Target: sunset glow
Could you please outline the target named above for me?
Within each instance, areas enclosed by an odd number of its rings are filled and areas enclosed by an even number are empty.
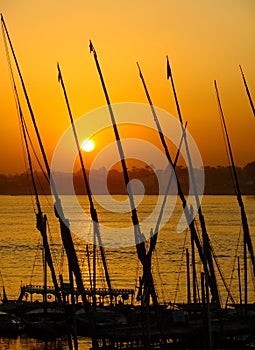
[[[172,89],[170,83],[166,78],[166,54],[169,58],[184,122],[188,120],[188,128],[199,148],[205,165],[215,166],[228,164],[218,111],[213,82],[217,80],[237,166],[243,166],[254,160],[255,138],[255,120],[249,105],[238,64],[242,65],[253,99],[255,99],[255,73],[254,69],[255,55],[254,43],[255,23],[255,4],[253,0],[222,1],[206,2],[199,0],[195,2],[163,1],[118,2],[111,0],[106,4],[101,0],[93,2],[84,2],[36,1],[2,0],[0,10],[4,17],[28,92],[30,100],[47,155],[51,159],[54,149],[69,125],[69,121],[60,85],[57,78],[56,63],[60,63],[74,119],[78,119],[85,114],[106,104],[105,98],[92,55],[89,51],[89,39],[93,41],[102,70],[111,103],[128,102],[148,103],[137,71],[136,62],[138,61],[143,73],[154,105],[161,108],[178,117]],[[2,122],[0,149],[1,168],[0,173],[10,174],[23,172],[25,168],[22,153],[21,142],[12,148],[13,140],[20,140],[15,103],[5,51],[4,40],[1,32],[0,41],[1,75],[0,88],[0,115]],[[22,108],[29,128],[31,121],[15,66],[11,57],[16,81],[22,103]],[[95,141],[99,152],[101,141]],[[149,137],[142,131],[141,136]],[[99,120],[94,120],[96,126]]]
[[[86,152],[90,152],[93,151],[95,147],[95,142],[94,144],[93,140],[89,139],[90,140],[84,140],[81,145],[82,150]]]

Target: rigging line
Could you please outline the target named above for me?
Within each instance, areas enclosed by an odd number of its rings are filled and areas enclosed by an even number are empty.
[[[11,82],[11,85],[13,92],[15,104],[18,120],[19,129],[21,141],[22,149],[23,160],[25,168],[25,172],[27,176],[28,184],[29,191],[32,198],[32,196],[31,183],[28,174],[29,173],[28,168],[27,159],[25,155],[26,154],[25,147],[25,142],[23,137],[22,136],[22,122],[20,118],[20,116],[22,113],[19,101],[18,96],[16,85],[12,68],[11,61],[7,44],[6,38],[3,27],[2,26],[2,31],[4,43],[5,50],[7,61],[9,74]],[[32,201],[33,208],[35,214],[35,209]]]
[[[39,199],[38,196],[37,190],[35,185],[33,173],[32,164],[29,151],[28,148],[25,130],[24,127],[24,119],[21,107],[17,89],[15,81],[11,63],[5,35],[4,31],[2,26],[2,28],[3,34],[7,59],[9,67],[10,76],[11,76],[12,85],[16,107],[19,118],[19,124],[22,130],[24,138],[24,142],[26,145],[26,149],[28,157],[28,160],[30,168],[31,177],[35,193],[36,201],[39,212],[41,212]]]
[[[36,122],[35,118],[30,101],[28,95],[25,85],[19,66],[14,50],[8,31],[2,14],[1,15],[1,21],[4,37],[6,33],[10,47],[16,66],[23,90],[27,103],[27,104],[31,117],[37,137],[39,145],[40,145],[41,151],[49,177],[50,177],[50,169],[44,149],[40,135]]]
[[[37,188],[35,181],[33,166],[28,144],[26,132],[24,125],[24,120],[22,111],[19,98],[14,79],[13,75],[12,73],[13,84],[13,88],[14,86],[16,100],[20,122],[22,129],[24,141],[26,148],[27,157],[29,165],[30,174],[32,182],[37,209],[36,218],[36,226],[42,236],[43,246],[45,253],[45,258],[49,267],[51,271],[51,275],[52,279],[55,289],[57,298],[60,300],[59,290],[54,267],[46,233],[46,225],[47,219],[46,215],[43,216]]]
[[[65,257],[65,249],[63,243],[61,245],[60,257],[58,265],[58,274],[59,276],[63,274],[63,270]]]
[[[184,133],[186,132],[187,123],[186,121],[183,131],[182,135],[177,152],[175,157],[172,171],[169,180],[167,184],[166,190],[164,195],[164,199],[162,203],[160,211],[156,225],[154,232],[154,236],[159,234],[158,233],[160,224],[163,214],[164,209],[166,204],[167,197],[169,193],[171,185],[173,178],[174,171],[175,171],[179,156],[183,141],[184,137]],[[156,246],[157,235],[154,239],[155,241],[154,245],[150,245],[150,250],[154,250],[156,254],[158,272],[160,277],[160,281],[162,288],[162,292],[164,303],[165,301],[164,288],[161,276],[159,272],[159,266],[157,254],[155,244]],[[137,64],[140,70],[140,68],[138,64],[138,62]]]
[[[188,161],[188,165],[190,170],[190,175],[193,188],[199,217],[201,224],[202,232],[207,234],[204,220],[201,207],[199,200],[199,195],[198,195],[196,183],[194,174],[194,170],[192,162],[186,133],[184,135],[184,142]],[[183,129],[184,125],[183,124],[183,120],[181,111],[174,82],[173,76],[170,65],[168,56],[166,56],[167,62],[167,79],[171,78],[170,79],[173,92],[178,115],[180,123],[181,128]]]
[[[219,273],[222,281],[227,292],[230,298],[232,303],[235,303],[234,299],[225,279],[224,274],[221,269],[214,249],[212,246],[212,251],[213,257],[217,267]]]
[[[152,298],[154,307],[158,305],[157,296],[153,282],[153,278],[151,270],[151,265],[150,256],[147,255],[144,234],[142,233],[138,217],[138,215],[132,191],[127,167],[123,149],[117,125],[104,80],[97,56],[96,50],[90,40],[89,46],[90,52],[93,52],[94,59],[104,93],[108,108],[115,137],[119,154],[120,159],[126,188],[128,196],[131,212],[131,218],[133,225],[134,234],[135,240],[136,250],[138,258],[143,266],[144,280],[145,284],[144,285],[144,301],[145,308],[149,311],[148,309],[150,301],[150,295]],[[147,323],[146,327],[148,327],[148,319]]]
[[[51,180],[51,187],[52,193],[55,199],[55,214],[59,222],[62,241],[64,245],[65,251],[68,259],[68,263],[70,267],[70,274],[71,270],[75,275],[76,282],[77,286],[80,291],[82,298],[84,308],[87,313],[89,311],[90,307],[85,291],[78,260],[73,242],[69,225],[69,221],[65,218],[61,201],[58,195],[55,183],[53,177]],[[50,178],[51,172],[50,168],[44,147],[42,141],[33,110],[28,95],[26,87],[24,81],[15,53],[4,19],[1,13],[1,22],[7,36],[8,40],[19,77],[22,85],[23,91],[30,114],[31,119],[33,123],[34,128],[40,148],[41,152],[49,178]]]
[[[129,181],[129,177],[126,164],[124,153],[121,142],[115,118],[113,112],[111,104],[105,84],[99,63],[97,57],[95,49],[91,41],[89,47],[91,52],[93,53],[96,65],[100,78],[102,86],[108,107],[116,139],[121,162],[122,165],[124,178],[126,187],[128,188]],[[135,229],[135,238],[136,246],[141,243],[144,247],[143,235],[141,232],[136,208],[135,203],[131,189],[130,187],[128,191],[128,196],[132,213],[132,219],[133,225]],[[145,250],[143,253],[145,254]],[[141,259],[144,260],[144,258]]]
[[[180,153],[184,137],[184,133],[186,132],[187,123],[186,121],[185,125],[179,145],[174,161],[173,166],[165,192],[163,201],[161,206],[160,211],[156,225],[153,236],[157,235],[154,238],[154,243],[155,244],[151,245],[150,250],[151,250],[155,249],[157,238],[158,232],[160,227],[160,223],[162,219],[163,214],[167,199],[167,197],[169,193],[176,167]]]
[[[193,219],[191,219],[191,213],[190,208],[187,207],[187,202],[180,184],[178,177],[176,179],[178,191],[179,196],[181,200],[185,216],[190,229],[192,239],[196,244],[201,260],[203,264],[207,279],[209,280],[209,269],[210,271],[210,285],[212,294],[217,304],[220,304],[219,299],[219,295],[213,267],[212,262],[210,251],[209,249],[205,251],[205,247],[209,247],[210,248],[209,243],[205,246],[205,243],[204,244],[203,249],[198,237]],[[165,153],[170,164],[173,168],[173,162],[170,155],[169,150],[156,113],[151,99],[143,76],[140,67],[138,63],[137,64],[138,68],[140,77],[142,81],[147,98],[150,105],[154,120],[156,124],[161,141],[165,151]],[[209,241],[209,239],[206,231],[205,224],[202,213],[200,207],[198,210],[200,215],[199,216],[201,224],[205,237],[204,242]],[[187,142],[184,127],[182,120],[180,115],[181,126],[184,137],[185,145]],[[179,108],[178,101],[177,102],[177,108]],[[192,221],[189,223],[189,219]],[[191,162],[189,160],[189,165]]]
[[[30,198],[31,201],[34,214],[36,215],[36,205],[34,202],[34,194],[32,190],[31,175],[29,178],[28,161],[25,155],[26,153],[26,149],[25,151],[26,146],[26,142],[25,141],[23,136],[22,138],[23,128],[24,125],[22,124],[24,120],[21,121],[19,117],[18,116],[19,121],[19,127],[21,140],[23,155],[25,168],[28,185]],[[18,103],[15,98],[17,116],[19,115],[20,111],[19,113]]]
[[[82,170],[82,172],[88,199],[89,199],[90,208],[90,212],[91,218],[93,222],[94,233],[97,238],[104,268],[105,276],[110,293],[112,292],[111,282],[104,249],[99,227],[99,222],[97,212],[93,202],[92,194],[88,178],[87,176],[83,159],[77,133],[72,114],[71,109],[66,90],[64,82],[59,63],[57,64],[58,76],[58,80],[61,84],[63,90],[68,112],[70,119],[74,137],[77,149]],[[96,273],[96,271],[93,272]]]
[[[183,244],[181,257],[181,261],[180,263],[178,275],[177,279],[177,283],[175,292],[174,301],[173,303],[175,304],[176,303],[177,295],[177,294],[180,289],[179,289],[181,273],[182,271],[184,257],[186,245],[187,235],[188,230],[186,228],[185,233]]]
[[[186,199],[184,194],[180,182],[177,176],[176,180],[178,191],[179,196],[182,202],[183,209],[187,223],[189,226],[192,239],[196,244],[199,254],[201,260],[203,264],[207,280],[210,282],[211,292],[217,304],[219,304],[219,295],[216,281],[212,264],[212,261],[209,249],[205,250],[205,248],[209,248],[209,244],[205,244],[207,240],[204,238],[204,243],[203,248],[199,241],[191,213],[190,208],[188,208]],[[139,64],[137,63],[139,74],[143,84],[147,98],[149,102],[155,123],[157,127],[160,139],[163,146],[167,158],[171,166],[173,167],[173,163],[162,129],[154,107],[147,88],[146,84],[141,71]],[[208,237],[205,228],[205,224],[202,215],[200,215],[201,226],[205,229],[203,230],[205,238],[209,238]],[[184,129],[183,123],[180,123],[183,132],[185,136]],[[201,212],[200,208],[199,210],[200,214]],[[186,138],[183,139],[186,140]]]
[[[226,289],[227,291],[227,296],[225,304],[225,308],[227,308],[229,298],[231,299],[232,303],[235,303],[235,301],[231,292],[231,288],[235,270],[235,266],[237,259],[237,255],[240,241],[241,231],[242,231],[240,228],[239,232],[237,246],[235,252],[233,265],[232,269],[229,283]],[[228,161],[230,177],[231,177],[233,185],[235,183],[234,179],[234,175],[233,170],[231,166],[231,163],[229,151],[227,145],[227,141],[226,136],[224,132],[224,125],[222,119],[220,119],[220,121],[223,137],[225,148],[226,153]],[[234,185],[234,191],[236,195],[237,193],[236,188]]]
[[[197,233],[200,244],[202,245],[202,244],[201,229],[200,231],[201,227],[198,225],[197,218],[195,215],[194,219],[194,223]]]
[[[58,256],[56,252],[56,247],[55,249],[56,242],[54,242],[54,239],[52,234],[51,227],[48,220],[46,222],[47,227],[47,231],[49,235],[49,238],[51,246],[55,246],[53,247],[55,248],[51,247],[51,250],[52,256],[55,262],[59,264],[58,261]]]
[[[135,279],[134,284],[135,288],[139,289],[139,278],[140,272],[141,274],[139,260],[137,260],[137,262],[135,272]]]
[[[27,136],[29,140],[30,145],[34,155],[41,170],[44,176],[48,183],[50,183],[49,177],[48,176],[45,171],[41,162],[38,156],[34,146],[28,130],[27,125],[25,119],[24,120],[24,126],[26,130]]]
[[[31,177],[29,177],[28,162],[26,155],[26,152],[25,147],[26,149],[24,137],[22,137],[23,129],[22,122],[20,119],[19,115],[20,113],[18,105],[18,101],[16,101],[16,98],[14,88],[13,90],[14,92],[16,109],[18,120],[19,129],[21,141],[22,148],[23,160],[25,168],[25,173],[26,175],[29,192],[30,199],[34,214],[36,214],[36,207],[34,203],[34,195],[32,190]]]
[[[157,249],[154,249],[154,253],[153,256],[155,259],[156,263],[156,267],[155,267],[157,274],[157,275],[159,278],[159,283],[161,287],[161,294],[163,299],[163,303],[166,304],[166,300],[165,296],[164,285],[163,280],[161,274],[159,261],[157,251]],[[153,265],[154,267],[154,264]]]
[[[88,268],[87,272],[89,279],[90,287],[92,291],[93,288],[93,283],[92,278],[91,265],[90,258],[91,252],[89,248],[89,244],[87,242],[86,247],[86,252],[85,256],[87,257],[87,264]]]
[[[234,256],[234,260],[233,262],[231,274],[229,283],[228,288],[231,292],[231,288],[234,276],[236,262],[237,260],[237,256],[240,243],[242,230],[241,227],[240,227],[237,243]],[[227,295],[225,306],[226,309],[227,307],[229,295],[228,293]]]
[[[52,204],[51,206],[49,199],[47,197],[47,192],[46,194],[47,189],[45,187],[44,189],[43,183],[41,178],[40,180],[40,175],[39,173],[35,171],[34,177],[35,176],[37,180],[38,185],[39,189],[40,187],[41,193],[46,199],[47,202],[51,209],[52,208]],[[48,178],[46,178],[48,183],[49,183]]]
[[[240,188],[235,164],[231,146],[224,115],[220,99],[217,84],[215,79],[214,83],[219,111],[220,117],[222,120],[227,141],[234,177],[236,192],[237,201],[240,208],[241,219],[243,228],[244,238],[244,244],[243,248],[244,258],[244,301],[246,305],[248,301],[248,279],[247,258],[247,247],[250,254],[250,258],[252,262],[253,268],[253,273],[255,277],[255,259],[251,237],[247,218]]]
[[[15,99],[21,126],[25,145],[26,147],[26,151],[27,157],[34,193],[37,208],[36,219],[36,227],[42,236],[42,240],[45,254],[45,258],[50,269],[51,273],[52,280],[55,288],[57,298],[60,300],[60,296],[59,289],[55,273],[55,271],[50,250],[48,243],[48,240],[46,231],[46,227],[47,217],[42,213],[41,206],[37,189],[35,181],[34,173],[31,156],[29,149],[29,145],[28,144],[26,131],[24,123],[24,117],[22,111],[19,97],[17,89],[15,82],[11,64],[9,58],[9,68],[11,73],[12,83],[13,86]],[[6,47],[7,50],[7,43],[5,39]]]
[[[41,238],[39,238],[38,241],[37,245],[36,252],[33,264],[31,273],[30,278],[29,284],[31,285],[32,283],[32,279],[34,276],[34,272],[36,264],[38,253],[39,255],[39,250],[40,250],[42,245],[41,242]]]
[[[194,170],[191,157],[189,148],[188,141],[185,134],[184,140],[189,169],[190,174],[191,182],[190,186],[193,186],[194,193],[197,209],[203,237],[203,250],[206,268],[205,273],[206,280],[207,280],[216,303],[220,306],[220,297],[215,274],[211,253],[211,245],[205,222],[204,216],[202,212],[202,208],[200,204],[199,197],[197,190],[197,187],[194,174]],[[171,79],[171,84],[174,95],[175,102],[177,109],[179,119],[181,128],[183,128],[183,121],[179,103],[176,91],[173,77],[169,61],[168,56],[166,56],[167,62],[167,79]]]
[[[9,52],[7,42],[6,36],[4,31],[4,27],[2,24],[2,31],[4,42],[6,56],[9,69],[10,78],[12,82],[12,87],[14,94],[16,106],[16,108],[18,112],[19,115],[21,110],[21,109],[18,96],[17,88],[14,77],[11,61]],[[24,124],[30,144],[36,159],[41,170],[48,181],[47,177],[39,159],[36,152],[34,147],[25,121],[24,116],[23,115]]]
[[[200,266],[199,273],[197,273],[196,262],[197,261],[194,261],[195,269],[195,285],[197,298],[199,303],[201,302],[201,296],[199,283],[198,278],[198,276],[201,276],[203,262],[202,264],[201,260],[200,258],[199,263],[200,261],[199,268]],[[198,238],[200,242],[200,243],[202,246],[201,237],[200,227],[197,222],[196,217],[194,218],[194,222],[196,229],[196,230],[198,233]]]

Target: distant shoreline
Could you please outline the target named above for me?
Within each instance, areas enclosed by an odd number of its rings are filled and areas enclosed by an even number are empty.
[[[230,166],[223,166],[211,167],[207,166],[202,169],[194,169],[194,175],[197,182],[199,184],[204,174],[204,195],[235,195],[235,190],[231,176],[232,170]],[[170,173],[168,169],[155,169],[149,166],[141,168],[133,167],[129,171],[129,176],[130,180],[136,179],[143,184],[142,192],[140,186],[133,188],[134,194],[158,195],[160,190],[160,194],[164,194]],[[125,195],[127,194],[122,172],[115,169],[110,169],[100,168],[102,169],[90,171],[90,176],[96,179],[96,186],[93,187],[93,194],[102,195]],[[31,182],[31,178],[27,173],[22,174],[8,175],[0,174],[0,195],[30,195],[34,193]],[[73,191],[78,195],[86,195],[83,176],[81,172],[73,173],[60,173],[54,173],[54,178],[57,184],[57,192],[62,195],[72,195]],[[255,195],[255,160],[242,168],[238,167],[236,169],[242,195]],[[175,172],[184,194],[188,194],[190,190],[189,185],[189,175],[187,167],[177,166]],[[43,195],[51,195],[51,190],[49,182],[42,172],[35,172],[38,194]],[[176,193],[176,187],[170,193]],[[161,188],[159,185],[160,180]]]

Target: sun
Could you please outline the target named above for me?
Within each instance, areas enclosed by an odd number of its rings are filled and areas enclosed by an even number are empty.
[[[93,151],[94,147],[95,149],[95,144],[93,140],[89,139],[85,140],[84,140],[81,145],[81,149],[86,152],[89,152]]]

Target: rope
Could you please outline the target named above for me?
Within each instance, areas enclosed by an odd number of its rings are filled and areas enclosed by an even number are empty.
[[[164,285],[161,275],[160,271],[160,267],[158,257],[157,250],[155,247],[154,252],[153,256],[155,257],[156,264],[156,268],[157,274],[159,277],[161,289],[161,292],[164,304],[166,304],[165,291]]]
[[[4,44],[7,60],[7,62],[9,69],[10,78],[12,82],[12,87],[14,94],[15,103],[18,114],[21,112],[20,103],[19,105],[17,88],[16,86],[12,67],[11,62],[10,56],[7,43],[5,32],[2,23],[2,31],[4,40]],[[37,155],[29,134],[27,126],[23,115],[22,114],[24,125],[28,139],[29,139],[30,145],[32,149],[38,164],[40,168],[49,183],[49,179],[45,172]],[[24,144],[24,140],[22,143],[23,151],[24,161],[26,168],[27,172],[27,168],[25,159]],[[19,120],[19,125],[21,124]],[[20,125],[20,129],[21,131],[21,127]],[[23,139],[22,136],[21,139]]]
[[[35,256],[34,261],[32,268],[31,274],[30,276],[30,280],[29,284],[32,284],[32,279],[34,276],[34,272],[36,264],[38,253],[41,247],[41,239],[39,239],[37,244],[37,248]]]
[[[187,233],[188,230],[186,228],[186,233],[185,233],[183,246],[182,250],[181,261],[179,270],[178,275],[176,288],[175,292],[174,301],[174,305],[176,302],[177,294],[179,290],[180,277],[182,269],[184,257],[185,249],[186,245]]]
[[[219,273],[222,281],[228,293],[228,295],[230,298],[232,303],[235,303],[234,299],[228,286],[226,282],[224,277],[223,272],[222,272],[219,264],[214,250],[212,246],[212,251],[213,257],[217,267]]]
[[[202,266],[202,262],[203,261],[199,260],[200,261],[199,268],[200,266],[199,274],[196,273],[196,281],[195,279],[196,288],[197,298],[199,303],[201,302],[200,291],[200,290],[197,277],[198,275],[201,276]],[[196,230],[198,234],[199,242],[200,240],[200,245],[202,246],[201,238],[200,225],[198,225],[196,220],[194,218],[194,222]],[[196,264],[196,262],[193,263]]]
[[[236,262],[238,254],[239,244],[240,246],[241,233],[242,231],[240,227],[238,238],[237,245],[235,251],[234,260],[231,274],[228,289],[231,290],[232,283],[234,275]],[[229,293],[228,293],[225,305],[225,309],[226,308],[228,303]]]

